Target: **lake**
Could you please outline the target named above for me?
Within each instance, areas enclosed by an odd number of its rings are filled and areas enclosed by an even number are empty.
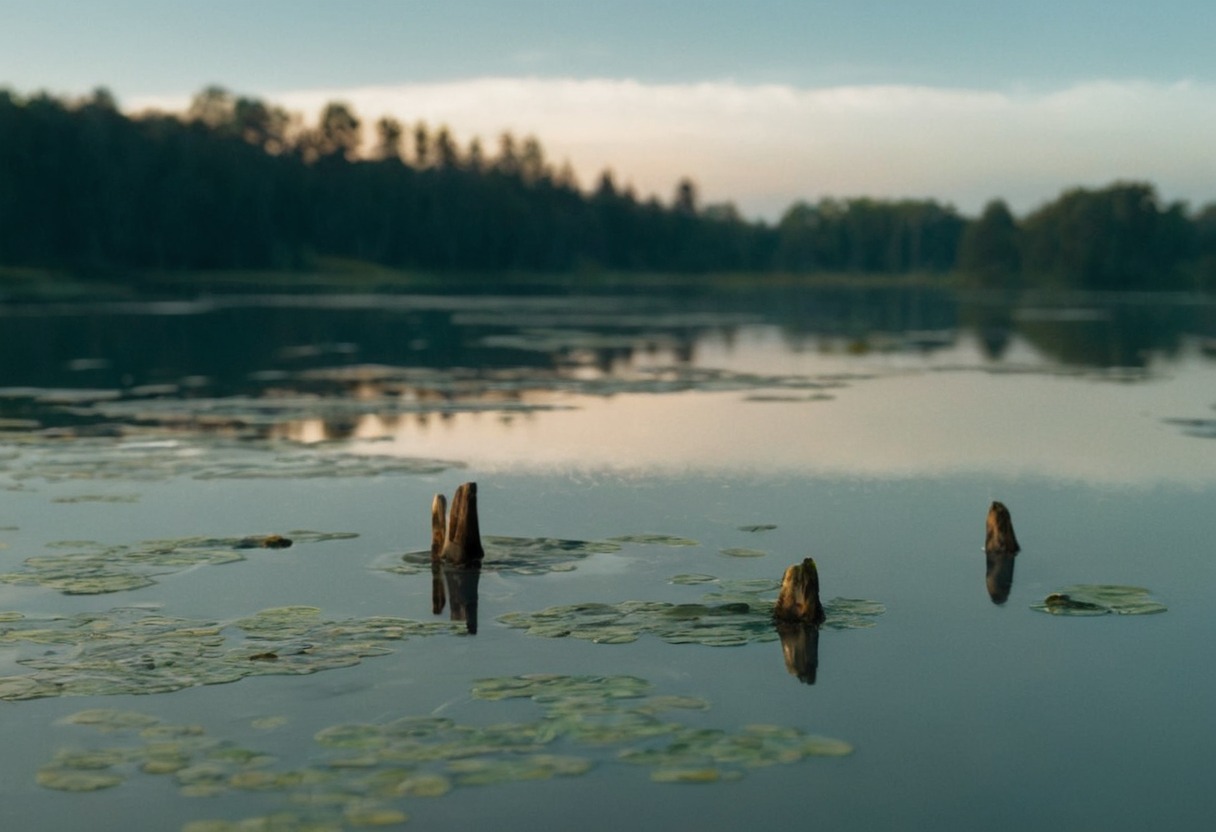
[[[557,829],[723,829],[796,823],[854,829],[1199,828],[1216,814],[1212,587],[1216,584],[1216,302],[1191,296],[985,296],[926,289],[738,285],[642,292],[416,295],[238,295],[152,301],[0,305],[0,680],[7,752],[0,766],[0,820],[5,829],[106,830]],[[431,498],[476,481],[486,556],[481,572],[434,583],[429,564]],[[776,631],[769,614],[783,570],[812,556],[828,617],[822,629]],[[983,553],[985,518],[993,500],[1008,506],[1022,552],[990,562]],[[477,620],[451,620],[459,599]]]

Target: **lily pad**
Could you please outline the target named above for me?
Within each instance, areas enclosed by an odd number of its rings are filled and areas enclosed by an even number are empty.
[[[253,675],[299,675],[358,664],[365,658],[391,652],[385,644],[416,636],[455,632],[453,624],[386,617],[334,620],[325,619],[315,607],[273,608],[230,623],[172,618],[144,608],[127,608],[43,619],[29,618],[0,622],[0,644],[54,645],[61,649],[49,651],[42,649],[16,660],[31,672],[0,678],[0,699],[9,701],[67,695],[153,694],[202,685],[228,683]],[[250,657],[271,652],[278,657],[275,661],[250,661]]]
[[[596,554],[610,554],[620,551],[621,544],[608,541],[591,541],[551,538],[533,538],[498,536],[482,536],[482,543],[486,552],[481,571],[520,575],[535,575],[573,570],[577,562]],[[402,562],[385,570],[401,574],[431,573],[431,556],[428,550],[408,553],[402,556]]]
[[[672,547],[692,547],[700,545],[699,541],[683,537],[669,535],[644,533],[619,536],[609,538],[610,542],[644,545],[656,545]]]
[[[848,743],[812,735],[789,725],[747,725],[734,730],[694,727],[669,718],[672,712],[709,710],[710,703],[696,696],[656,694],[650,682],[635,676],[576,676],[538,674],[477,680],[471,701],[523,700],[539,714],[530,722],[466,725],[444,717],[408,716],[384,722],[346,723],[321,730],[309,766],[281,767],[264,753],[195,732],[172,743],[151,739],[149,728],[166,725],[155,718],[124,711],[83,711],[65,721],[102,732],[127,733],[117,748],[71,749],[60,751],[38,776],[46,787],[76,790],[111,788],[132,777],[170,776],[183,795],[219,795],[234,791],[277,796],[294,809],[240,821],[195,821],[186,830],[310,830],[395,826],[407,817],[401,801],[424,798],[441,799],[452,791],[524,781],[585,776],[602,767],[622,764],[649,769],[651,780],[663,783],[700,783],[739,779],[755,767],[795,764],[814,756],[840,756],[852,752]]]
[[[22,571],[0,574],[0,582],[18,585],[47,587],[71,595],[102,594],[138,589],[156,584],[154,577],[205,564],[216,565],[245,560],[244,550],[260,548],[279,549],[296,543],[307,544],[355,538],[355,533],[297,530],[284,535],[262,535],[221,538],[194,537],[151,540],[134,545],[105,545],[90,541],[60,541],[47,544],[54,554],[33,556],[24,561]]]
[[[1055,615],[1088,616],[1109,614],[1142,615],[1166,612],[1167,606],[1151,598],[1150,590],[1138,587],[1117,585],[1075,585],[1051,594],[1042,601],[1031,605],[1031,609]]]
[[[680,604],[665,602],[586,603],[557,606],[534,612],[514,612],[500,615],[497,620],[509,627],[526,630],[529,635],[552,638],[573,637],[596,643],[625,643],[644,635],[656,636],[672,644],[697,644],[705,646],[726,647],[778,640],[779,636],[772,625],[773,599],[765,596],[779,588],[777,582],[763,579],[756,581],[720,582],[722,591],[709,593],[698,604]],[[885,612],[883,605],[872,601],[836,598],[823,604],[827,618],[822,627],[830,629],[852,629],[873,627],[877,616]]]
[[[669,582],[676,585],[696,585],[716,582],[718,579],[713,575],[693,573],[674,575]]]
[[[720,550],[720,554],[728,557],[741,558],[750,558],[765,557],[768,553],[761,550],[743,547],[733,547]]]
[[[115,787],[124,782],[124,777],[106,772],[83,771],[53,768],[44,768],[37,773],[37,784],[45,788],[70,792],[92,792]]]

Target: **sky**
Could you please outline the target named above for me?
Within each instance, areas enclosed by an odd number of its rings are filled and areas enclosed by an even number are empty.
[[[0,84],[24,95],[41,90],[72,97],[104,85],[126,110],[183,109],[196,91],[213,84],[282,105],[311,119],[327,101],[345,100],[369,126],[382,115],[448,126],[462,144],[476,136],[492,147],[501,131],[538,136],[553,163],[569,162],[586,188],[606,169],[644,195],[669,199],[682,176],[695,180],[704,203],[732,201],[749,217],[775,220],[793,202],[827,197],[934,198],[972,215],[997,196],[1023,214],[1071,187],[1100,187],[1117,180],[1151,181],[1164,199],[1200,205],[1216,201],[1216,4],[1208,0],[1027,0],[999,4],[977,0],[618,0],[345,0],[173,0],[0,0]]]

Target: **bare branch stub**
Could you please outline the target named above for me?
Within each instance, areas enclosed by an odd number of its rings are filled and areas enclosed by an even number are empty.
[[[775,620],[782,622],[796,622],[816,627],[823,623],[826,617],[819,598],[819,579],[815,561],[811,558],[807,558],[800,564],[792,565],[786,569],[773,615]]]
[[[430,551],[432,564],[436,564],[440,560],[446,539],[447,513],[447,504],[446,497],[442,494],[436,494],[433,499],[431,512],[432,538]]]
[[[991,505],[987,515],[986,524],[985,551],[990,554],[1015,554],[1021,550],[1014,532],[1009,511],[1004,504],[995,500]]]

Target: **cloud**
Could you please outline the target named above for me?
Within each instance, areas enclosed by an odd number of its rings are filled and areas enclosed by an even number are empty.
[[[553,161],[568,160],[587,186],[607,167],[642,193],[668,198],[680,176],[692,176],[707,201],[735,201],[748,215],[774,218],[793,201],[827,196],[924,197],[941,199],[973,214],[991,197],[1005,197],[1018,212],[1032,209],[1074,185],[1100,186],[1121,178],[1157,183],[1163,196],[1203,203],[1216,199],[1216,166],[1211,163],[1209,140],[1216,132],[1216,87],[1200,84],[1097,81],[1049,91],[995,91],[890,85],[817,88],[713,82],[689,84],[649,84],[632,80],[527,78],[520,77],[338,89],[301,90],[272,96],[274,101],[312,117],[327,101],[345,100],[370,122],[387,113],[405,121],[447,125],[463,142],[479,135],[489,146],[502,131],[538,136]],[[172,102],[145,100],[134,106],[172,106]]]

